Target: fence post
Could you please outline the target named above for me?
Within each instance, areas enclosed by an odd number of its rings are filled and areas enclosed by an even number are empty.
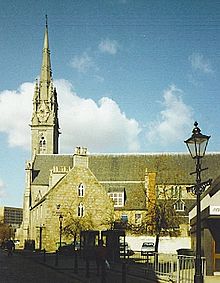
[[[176,282],[179,283],[180,283],[180,258],[181,257],[177,256],[177,268],[176,277],[177,275]]]
[[[55,266],[58,266],[58,250],[56,250],[55,257]]]
[[[126,283],[126,264],[123,260],[122,267],[122,283]]]

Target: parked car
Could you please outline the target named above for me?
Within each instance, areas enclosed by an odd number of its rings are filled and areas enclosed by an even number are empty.
[[[62,243],[62,246],[58,248],[59,251],[66,254],[70,254],[74,252],[74,243],[68,244],[64,243],[63,245]],[[80,244],[81,243],[77,242],[75,244],[75,251],[80,249]]]
[[[20,244],[20,240],[15,240],[17,239],[13,240],[15,247],[15,249],[19,247]]]
[[[149,255],[153,255],[155,251],[155,246],[153,242],[145,242],[142,244],[141,251],[141,256]]]

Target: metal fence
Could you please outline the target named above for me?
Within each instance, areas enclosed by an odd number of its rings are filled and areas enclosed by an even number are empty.
[[[140,267],[145,273],[145,277],[149,278],[156,275],[159,278],[169,282],[182,283],[189,283],[194,282],[195,267],[195,256],[180,255],[174,254],[168,254],[154,253],[154,255],[148,256],[141,256],[140,252],[136,251],[130,258],[137,263],[140,263]],[[205,258],[202,258],[202,271],[205,276],[206,273],[206,265]],[[137,269],[137,264],[136,267]]]

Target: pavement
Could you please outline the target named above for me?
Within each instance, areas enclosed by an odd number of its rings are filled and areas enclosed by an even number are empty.
[[[206,276],[204,279],[204,283],[220,283],[220,276],[218,275],[214,275],[216,276]]]
[[[150,278],[145,272],[144,269],[138,268],[134,265],[129,265],[126,270],[126,276],[122,277],[124,273],[122,271],[125,266],[120,263],[115,264],[111,263],[110,270],[106,270],[105,276],[97,275],[97,268],[94,261],[90,261],[88,265],[82,257],[78,256],[76,261],[73,255],[72,256],[60,254],[56,256],[56,253],[45,254],[41,252],[23,251],[16,251],[12,256],[8,256],[6,252],[0,249],[0,282],[3,283],[100,283],[158,283],[164,282],[155,277],[154,275],[152,279],[152,273]],[[216,276],[206,276],[204,282],[205,283],[220,283],[220,275]]]
[[[152,283],[160,282],[156,278],[153,280],[146,278],[146,274],[144,272],[135,274],[127,273],[125,278],[122,274],[122,265],[120,264],[115,265],[111,264],[110,270],[106,270],[105,276],[97,275],[97,268],[95,262],[90,262],[89,267],[83,259],[79,257],[77,260],[77,270],[76,267],[76,263],[73,256],[60,255],[57,258],[55,254],[46,254],[46,256],[42,253],[29,252],[25,251],[15,252],[12,256],[8,256],[5,251],[0,250],[0,282],[5,283],[76,283],[80,282],[85,283]]]

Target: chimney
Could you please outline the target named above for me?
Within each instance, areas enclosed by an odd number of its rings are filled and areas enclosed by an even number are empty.
[[[88,161],[87,148],[85,147],[77,147],[76,146],[75,151],[73,158],[73,167],[81,167],[88,168]]]

